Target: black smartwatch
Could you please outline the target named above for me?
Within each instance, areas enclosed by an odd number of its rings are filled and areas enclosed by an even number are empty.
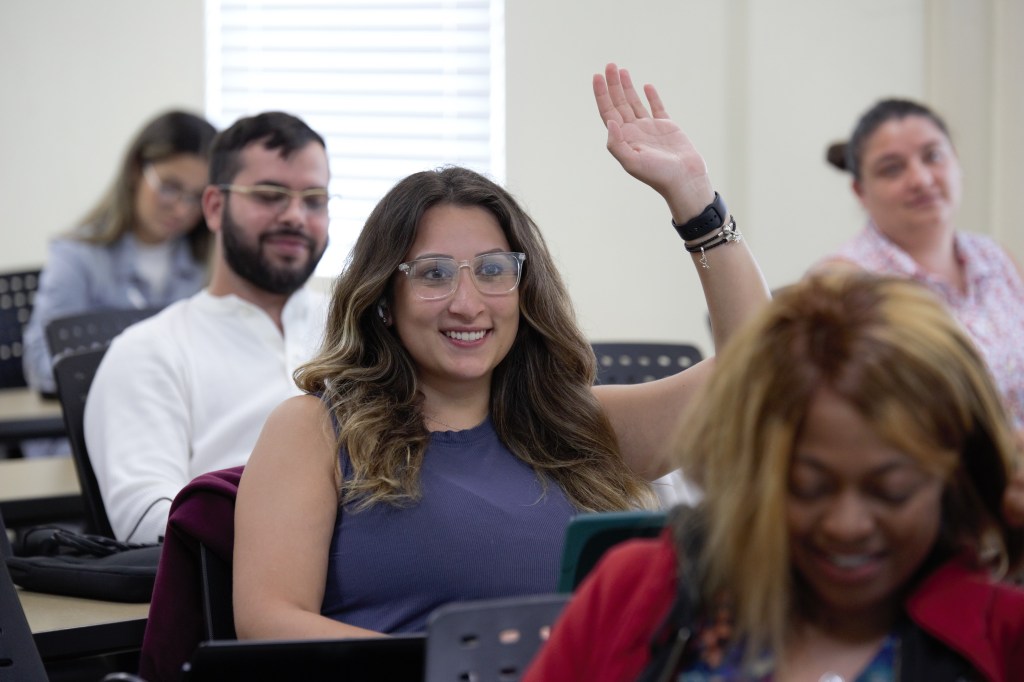
[[[721,227],[726,223],[728,216],[728,211],[724,201],[717,191],[715,195],[713,202],[706,206],[702,212],[682,225],[678,225],[672,219],[672,225],[684,241],[691,241],[700,238]]]

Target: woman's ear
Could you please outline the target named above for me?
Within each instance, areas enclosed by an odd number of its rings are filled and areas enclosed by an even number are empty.
[[[860,180],[854,179],[851,183],[851,187],[855,195],[858,197],[859,201],[863,204],[864,200],[863,192],[863,188],[862,184]]]

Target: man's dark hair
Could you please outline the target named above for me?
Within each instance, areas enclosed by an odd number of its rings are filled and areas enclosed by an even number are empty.
[[[240,153],[243,148],[256,141],[262,142],[263,147],[270,150],[279,150],[282,157],[286,158],[296,151],[301,149],[311,142],[315,142],[326,149],[324,139],[299,118],[283,112],[265,112],[257,115],[241,118],[214,138],[210,151],[210,184],[230,184],[241,169]]]

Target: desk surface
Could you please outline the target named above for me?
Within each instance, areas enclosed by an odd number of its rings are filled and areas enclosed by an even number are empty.
[[[79,657],[140,649],[150,604],[133,604],[101,601],[33,592],[17,588],[18,595],[41,656],[46,660]]]
[[[72,458],[68,455],[44,458],[0,460],[0,512],[8,526],[25,525],[81,516],[83,509],[80,486]]]
[[[62,437],[66,434],[59,400],[42,398],[35,390],[27,388],[0,388],[0,441],[12,441],[30,438]]]

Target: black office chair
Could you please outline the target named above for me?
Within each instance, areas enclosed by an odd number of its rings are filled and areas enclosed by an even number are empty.
[[[84,414],[86,398],[98,366],[106,350],[105,346],[96,349],[67,354],[57,360],[54,366],[54,374],[68,437],[86,511],[86,533],[115,537],[104,507],[98,483],[87,451],[84,434]]]
[[[233,602],[232,598],[233,584],[232,565],[200,542],[199,547],[201,591],[203,615],[203,625],[205,640],[237,640],[233,616]]]
[[[439,607],[428,618],[425,682],[456,682],[470,680],[477,682],[514,682],[520,679],[534,656],[548,637],[552,626],[570,597],[564,594],[548,594],[452,603]]]
[[[34,641],[32,633],[16,590],[7,568],[6,559],[13,554],[3,519],[0,515],[0,680],[15,680],[29,682],[46,682],[48,677]]]
[[[636,384],[666,377],[677,373],[699,362],[703,358],[701,353],[694,345],[679,343],[611,342],[595,342],[591,344],[596,355],[598,368],[597,384]]]
[[[93,349],[107,346],[111,340],[127,327],[158,312],[162,307],[151,307],[138,309],[111,309],[78,314],[53,319],[46,325],[45,332],[48,349],[54,362],[67,353]]]
[[[0,388],[21,387],[27,386],[22,367],[22,357],[23,353],[22,338],[23,330],[29,319],[34,303],[35,293],[38,287],[39,269],[0,274]]]

